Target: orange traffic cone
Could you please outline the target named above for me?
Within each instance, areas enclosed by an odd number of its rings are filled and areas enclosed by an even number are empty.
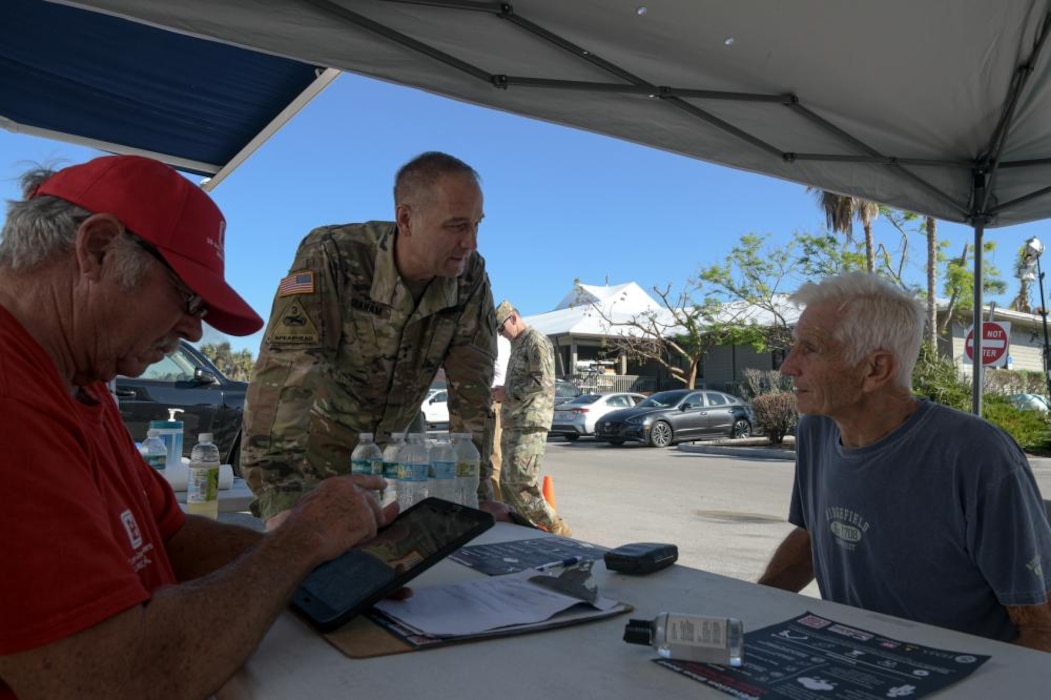
[[[545,475],[542,483],[542,495],[552,509],[557,509],[552,477],[548,475]]]

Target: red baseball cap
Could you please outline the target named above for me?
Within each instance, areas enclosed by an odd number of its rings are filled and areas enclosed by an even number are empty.
[[[225,220],[219,209],[207,194],[172,168],[158,161],[139,156],[118,155],[97,158],[86,163],[62,169],[40,185],[33,196],[52,196],[65,200],[93,213],[109,213],[118,218],[128,230],[153,245],[176,273],[206,303],[208,323],[220,331],[237,336],[249,335],[262,328],[263,320],[224,279],[224,250]]]

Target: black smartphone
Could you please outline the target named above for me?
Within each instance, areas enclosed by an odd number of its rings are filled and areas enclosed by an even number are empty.
[[[489,513],[436,498],[426,498],[403,512],[372,539],[315,568],[299,586],[291,601],[291,607],[322,632],[334,630],[387,595],[394,591],[463,545],[493,526],[494,520]]]

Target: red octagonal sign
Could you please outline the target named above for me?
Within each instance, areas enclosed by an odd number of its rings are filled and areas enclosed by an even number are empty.
[[[1010,324],[1006,323],[986,321],[982,325],[982,338],[981,342],[982,362],[983,366],[998,366],[1005,365],[1009,349],[1010,329]],[[974,331],[973,326],[968,332],[965,342],[965,352],[968,359],[973,363],[973,347]]]

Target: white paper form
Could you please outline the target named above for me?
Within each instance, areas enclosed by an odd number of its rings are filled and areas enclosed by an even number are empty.
[[[423,633],[432,636],[456,636],[474,634],[502,627],[540,622],[575,605],[589,605],[599,610],[608,610],[619,604],[615,601],[599,596],[593,604],[529,582],[528,578],[543,575],[532,569],[519,573],[492,577],[464,583],[433,587],[416,590],[412,598],[402,601],[386,599],[376,604],[376,608]]]

